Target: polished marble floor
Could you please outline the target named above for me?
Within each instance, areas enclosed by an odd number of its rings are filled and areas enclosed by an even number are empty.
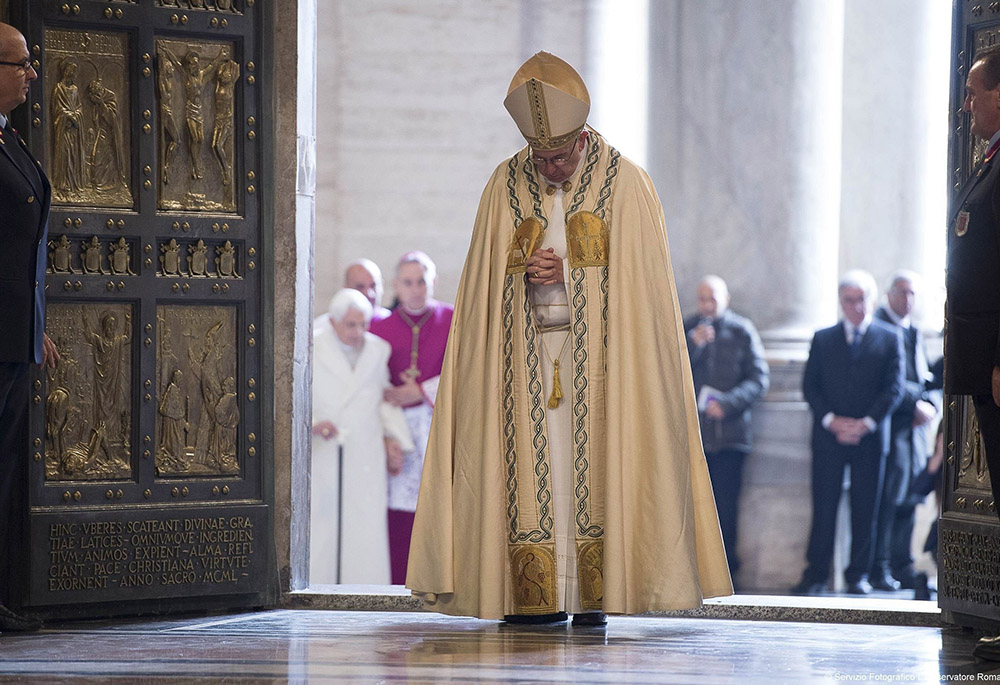
[[[255,683],[259,682],[418,683],[687,683],[948,682],[1000,680],[1000,665],[974,661],[970,654],[976,635],[960,629],[686,618],[612,617],[605,629],[590,628],[505,626],[494,622],[415,613],[273,610],[247,614],[53,624],[37,634],[0,634],[0,682]]]

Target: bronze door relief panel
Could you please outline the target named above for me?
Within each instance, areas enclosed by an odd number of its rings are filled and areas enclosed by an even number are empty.
[[[240,73],[240,65],[231,59],[235,49],[228,43],[212,43],[157,39],[156,44],[156,62],[158,129],[160,135],[159,158],[160,179],[158,205],[162,209],[214,211],[232,212],[236,210],[233,182],[234,87]]]
[[[49,142],[45,159],[53,190],[53,203],[91,207],[133,208],[134,202],[131,187],[131,133],[126,124],[131,107],[131,98],[128,59],[130,54],[129,37],[124,33],[47,29],[45,35],[45,62],[43,78],[48,102]]]
[[[236,311],[231,307],[160,306],[158,310],[159,338],[157,377],[157,405],[156,476],[232,475],[239,473],[239,459],[236,449],[240,415],[236,390]],[[178,357],[176,349],[186,350],[186,355]]]
[[[11,4],[11,20],[24,30],[38,78],[31,86],[28,103],[14,112],[14,122],[51,177],[53,194],[47,257],[47,330],[63,356],[57,369],[35,372],[30,430],[30,567],[24,577],[27,602],[50,616],[126,613],[167,606],[234,607],[267,604],[276,598],[269,455],[264,453],[261,374],[262,330],[260,193],[262,156],[258,125],[262,117],[258,62],[263,18],[252,0],[94,0],[22,2]]]
[[[106,303],[52,303],[47,310],[47,331],[59,348],[62,359],[56,369],[47,369],[46,397],[45,482],[85,480],[109,480],[128,479],[133,477],[131,441],[132,425],[131,379],[132,375],[132,306],[126,303],[110,302]]]

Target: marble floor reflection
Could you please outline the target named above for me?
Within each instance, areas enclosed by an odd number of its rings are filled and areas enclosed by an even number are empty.
[[[495,622],[412,613],[274,610],[209,617],[81,622],[49,625],[40,634],[0,634],[0,682],[92,682],[171,683],[201,680],[218,683],[256,682],[429,683],[703,683],[927,682],[1000,679],[1000,666],[976,661],[970,656],[975,634],[959,629],[678,618],[612,617],[605,629],[590,628],[505,626]]]

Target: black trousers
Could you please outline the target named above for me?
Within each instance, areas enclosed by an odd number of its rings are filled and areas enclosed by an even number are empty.
[[[990,476],[992,493],[995,501],[1000,503],[1000,408],[995,404],[991,395],[976,395],[972,397],[976,412]],[[1000,507],[997,508],[998,514],[1000,516]]]
[[[898,580],[906,580],[908,576],[913,574],[913,560],[911,549],[915,519],[915,504],[909,499],[896,506],[889,546],[889,571]]]
[[[721,450],[705,454],[712,484],[730,575],[735,575],[740,566],[737,554],[739,501],[742,479],[742,475],[746,452],[739,450]]]
[[[914,524],[915,506],[908,496],[908,492],[911,475],[908,471],[911,467],[910,455],[897,455],[894,445],[887,460],[883,481],[882,493],[877,514],[873,564],[871,570],[872,574],[881,574],[890,573],[897,578],[912,573],[913,560],[911,555],[910,548]]]
[[[814,447],[812,474],[813,517],[807,553],[808,566],[803,579],[811,583],[825,583],[829,578],[833,551],[837,512],[843,484],[845,467],[850,464],[851,553],[849,565],[845,571],[845,580],[850,583],[865,579],[872,563],[876,515],[881,494],[885,458],[883,453],[862,442],[862,446],[828,446],[822,450]]]
[[[24,536],[27,521],[26,512],[27,466],[30,451],[28,447],[29,363],[0,362],[0,603],[5,605],[20,604],[14,600],[23,594],[17,592],[17,584],[25,571],[26,562]]]

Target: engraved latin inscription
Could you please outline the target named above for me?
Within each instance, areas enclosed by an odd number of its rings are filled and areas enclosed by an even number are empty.
[[[947,601],[1000,607],[1000,535],[996,530],[981,526],[974,531],[958,530],[942,525],[940,544],[940,587],[941,599]]]
[[[252,517],[243,515],[212,516],[127,520],[97,520],[86,522],[55,522],[48,525],[47,589],[52,592],[105,590],[117,588],[158,588],[199,584],[219,587],[221,591],[249,578],[252,558],[260,544]]]

